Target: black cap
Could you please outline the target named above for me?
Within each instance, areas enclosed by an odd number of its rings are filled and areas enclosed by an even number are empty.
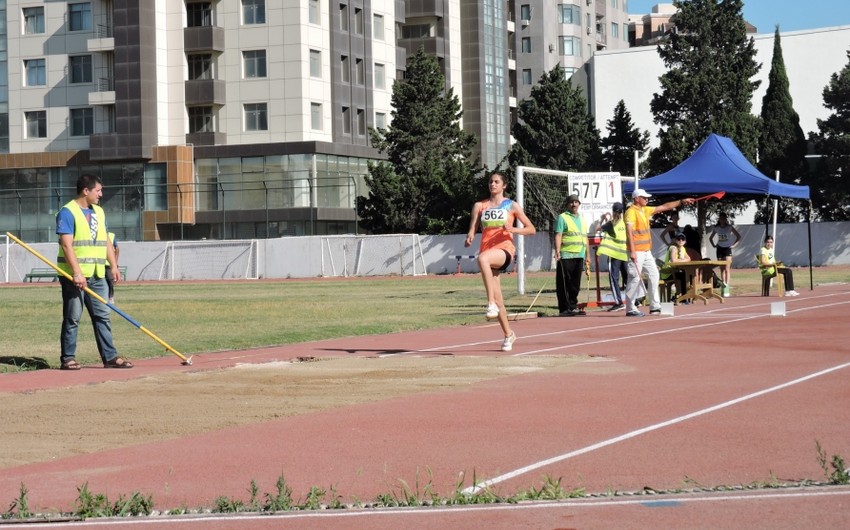
[[[615,213],[623,213],[624,211],[624,207],[622,203],[620,202],[614,202],[612,206],[612,211]]]
[[[685,240],[687,239],[686,235],[683,232],[679,231],[674,234],[674,239],[680,239]]]
[[[574,194],[572,194],[568,196],[567,201],[568,204],[575,201],[581,203],[580,199],[579,199],[578,195]]]

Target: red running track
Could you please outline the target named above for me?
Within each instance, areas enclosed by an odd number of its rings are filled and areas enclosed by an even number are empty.
[[[139,362],[133,371],[85,370],[78,384],[139,377],[167,371],[201,370],[310,355],[587,355],[587,369],[568,373],[527,373],[471,385],[466,390],[412,395],[160,442],[2,470],[0,499],[14,499],[21,481],[30,486],[31,505],[72,508],[68,493],[87,480],[92,491],[152,493],[158,506],[209,506],[218,494],[245,499],[252,478],[267,492],[282,473],[296,492],[332,484],[342,498],[367,501],[398,486],[400,477],[413,486],[417,474],[444,495],[452,493],[461,471],[506,492],[540,486],[544,477],[562,478],[564,488],[583,487],[590,493],[685,489],[689,494],[622,495],[565,502],[441,509],[328,511],[256,517],[150,518],[144,524],[165,528],[371,528],[537,528],[834,528],[850,526],[850,488],[814,487],[726,492],[692,492],[700,486],[739,485],[770,481],[823,480],[814,444],[850,459],[850,351],[845,324],[850,316],[850,287],[836,284],[785,299],[786,317],[769,316],[773,298],[732,297],[725,302],[676,307],[676,316],[628,318],[621,313],[592,313],[586,317],[530,319],[514,323],[520,339],[510,354],[499,352],[499,332],[491,325],[335,340],[260,350],[197,356],[193,367],[181,367],[171,357]],[[3,392],[24,392],[67,384],[67,378],[56,370],[3,375]],[[618,370],[598,370],[598,363],[616,363]]]

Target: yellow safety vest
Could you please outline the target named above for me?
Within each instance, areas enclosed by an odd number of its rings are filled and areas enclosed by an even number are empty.
[[[105,266],[107,262],[107,236],[104,210],[97,205],[91,205],[98,219],[97,235],[96,240],[92,240],[89,223],[76,201],[72,200],[63,207],[68,209],[74,217],[75,223],[75,229],[73,245],[75,255],[82,273],[87,278],[95,276],[101,278],[105,277]],[[64,251],[60,244],[57,261],[60,269],[73,276],[74,271],[66,261]]]
[[[597,255],[606,255],[614,259],[622,261],[628,261],[626,238],[626,226],[622,218],[612,226],[615,233],[613,236],[604,231],[602,240],[597,251]]]
[[[634,225],[632,229],[633,238],[632,245],[632,250],[637,251],[651,251],[651,233],[648,219],[653,213],[656,208],[647,206],[642,208],[636,205],[632,205],[627,209],[625,217],[628,223],[630,220]]]
[[[761,260],[761,256],[766,255],[768,260],[772,263],[774,263],[774,251],[765,247],[762,247],[758,259],[758,265],[762,276],[767,277],[771,277],[776,274],[776,268],[773,264],[767,267],[762,264]]]
[[[583,232],[580,219],[578,224],[576,224],[576,219],[571,215],[562,212],[561,216],[565,222],[565,230],[562,235],[560,252],[564,252],[578,254],[582,252],[585,248],[584,241],[585,235]]]
[[[668,247],[666,254],[665,265],[666,266],[673,262],[672,256],[674,251],[679,253],[679,258],[684,258],[683,254],[687,256],[687,250],[683,247],[679,247],[675,245],[672,245]],[[660,272],[660,278],[664,280],[668,279],[674,275],[671,269],[667,268],[668,269]]]

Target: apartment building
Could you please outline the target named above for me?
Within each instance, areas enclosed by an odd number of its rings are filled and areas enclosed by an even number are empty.
[[[0,44],[7,52],[0,65],[0,224],[32,241],[54,240],[54,214],[74,193],[74,184],[80,172],[96,172],[105,182],[104,206],[111,212],[109,228],[124,240],[275,237],[281,235],[350,233],[356,231],[355,199],[363,190],[367,161],[379,157],[368,141],[368,127],[384,127],[389,120],[392,83],[406,55],[396,44],[396,29],[404,20],[404,0],[118,0],[64,1],[0,0],[0,15],[6,23],[0,30]]]

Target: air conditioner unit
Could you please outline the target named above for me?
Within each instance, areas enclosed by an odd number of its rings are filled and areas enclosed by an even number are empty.
[[[521,25],[524,27],[529,25],[530,21],[527,19],[521,19]]]
[[[586,0],[586,4],[589,5],[591,5],[593,0]]]
[[[548,48],[550,53],[553,53],[555,49],[555,48],[554,44],[549,44]]]
[[[592,34],[592,29],[591,27],[587,27],[586,30],[587,34],[590,35]]]

